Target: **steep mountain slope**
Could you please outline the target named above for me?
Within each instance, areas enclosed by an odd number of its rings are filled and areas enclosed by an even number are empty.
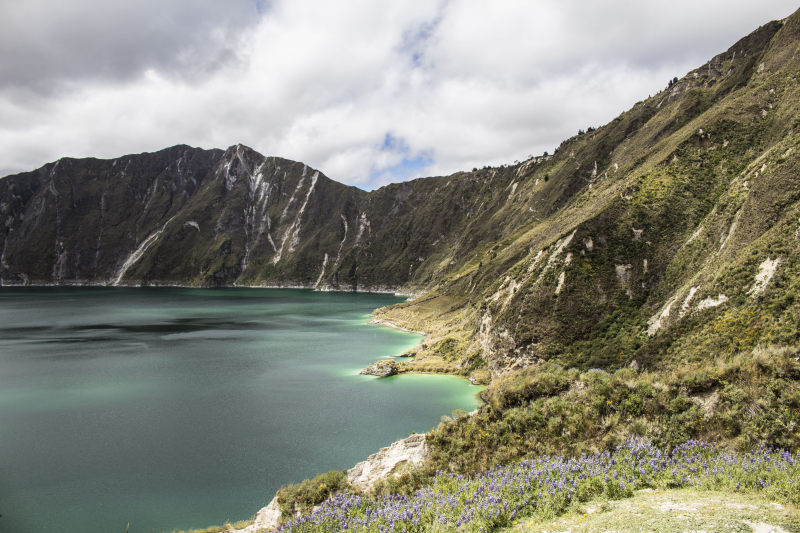
[[[644,367],[668,353],[682,360],[710,352],[748,349],[759,343],[798,343],[797,273],[800,184],[797,153],[800,148],[798,13],[784,22],[769,23],[650,99],[639,103],[607,125],[565,141],[551,159],[529,168],[525,163],[506,170],[520,176],[514,183],[515,206],[533,208],[525,221],[515,211],[493,213],[508,231],[422,298],[385,312],[383,318],[402,322],[414,328],[448,332],[464,351],[480,355],[496,373],[546,359],[583,367],[616,367],[633,362]],[[549,205],[542,205],[546,190],[559,192]]]
[[[484,396],[488,403],[476,416],[458,418],[429,433],[434,468],[474,472],[530,453],[581,452],[613,447],[627,438],[642,436],[669,447],[693,438],[722,442],[744,449],[766,444],[795,449],[800,443],[800,158],[800,11],[784,21],[769,23],[653,97],[639,103],[607,125],[565,141],[553,157],[526,174],[522,165],[508,169],[521,174],[515,193],[529,202],[543,188],[571,191],[544,218],[531,217],[417,299],[380,311],[379,318],[433,333],[403,370],[432,369],[463,373],[491,383]]]
[[[292,253],[305,277],[312,275],[302,271],[303,252],[294,253],[305,244],[299,238],[304,211],[319,219],[319,228],[331,223],[331,213],[320,204],[310,205],[306,198],[315,192],[326,197],[327,204],[343,208],[359,191],[339,185],[301,164],[275,158],[265,158],[244,147],[207,151],[178,146],[152,154],[143,154],[105,161],[64,159],[33,172],[0,180],[1,195],[5,199],[0,206],[5,223],[2,260],[2,282],[63,283],[167,283],[220,284],[234,282],[238,277],[253,278],[253,265],[266,254],[273,260]]]

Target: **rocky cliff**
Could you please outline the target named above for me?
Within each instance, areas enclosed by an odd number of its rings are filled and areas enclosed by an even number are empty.
[[[378,290],[428,286],[470,258],[479,245],[494,241],[503,231],[496,222],[498,209],[503,209],[514,173],[508,169],[495,169],[391,185],[369,193],[334,181],[302,163],[262,155],[239,144],[224,151],[175,146],[158,152],[127,156],[111,160],[65,158],[34,171],[0,179],[0,219],[4,222],[0,236],[0,282],[4,284],[217,285],[275,285],[356,290]]]

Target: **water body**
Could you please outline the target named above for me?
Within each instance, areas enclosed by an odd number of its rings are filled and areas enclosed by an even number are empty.
[[[454,409],[471,410],[477,406],[476,389],[460,378],[416,374],[385,379],[357,375],[357,371],[375,360],[404,351],[419,342],[421,337],[366,323],[372,309],[402,300],[392,295],[329,293],[295,290],[243,289],[1,288],[0,299],[0,532],[123,533],[128,522],[132,533],[199,527],[250,517],[283,485],[335,468],[347,468],[394,440],[429,429]]]

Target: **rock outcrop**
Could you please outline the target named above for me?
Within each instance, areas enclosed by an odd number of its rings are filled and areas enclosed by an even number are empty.
[[[275,496],[268,505],[259,510],[253,523],[241,529],[230,529],[228,533],[262,533],[273,530],[279,525],[281,514],[277,500],[277,496]]]
[[[377,481],[385,479],[402,471],[404,467],[424,462],[429,456],[429,449],[426,443],[424,434],[414,434],[405,439],[397,441],[390,445],[369,456],[366,460],[357,464],[347,472],[348,482],[357,489],[363,492],[369,491]],[[253,523],[241,529],[230,529],[228,533],[262,533],[273,530],[279,525],[281,516],[276,495],[267,506],[259,510]]]
[[[382,360],[370,365],[358,373],[364,375],[371,375],[379,377],[387,377],[395,375],[398,373],[398,366],[396,362],[392,360]]]
[[[348,482],[359,490],[365,492],[371,489],[377,481],[385,479],[401,471],[405,466],[422,463],[429,457],[429,451],[424,434],[414,434],[405,439],[398,441],[370,456],[364,461],[356,465],[347,472]]]

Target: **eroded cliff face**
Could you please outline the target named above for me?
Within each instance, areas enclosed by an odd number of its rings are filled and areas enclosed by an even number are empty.
[[[507,232],[506,216],[528,209],[510,202],[509,192],[517,170],[500,168],[391,185],[370,193],[335,182],[305,164],[262,155],[240,144],[225,150],[204,150],[182,146],[109,160],[65,158],[34,171],[0,179],[0,280],[3,284],[200,285],[270,285],[352,290],[392,290],[427,287],[471,258],[475,250]]]
[[[4,220],[0,277],[3,283],[108,284],[174,284],[223,285],[269,281],[309,285],[318,275],[324,248],[329,248],[333,257],[346,240],[339,238],[335,246],[324,237],[334,238],[348,215],[354,222],[358,215],[355,208],[360,191],[337,184],[304,164],[263,156],[239,144],[226,150],[203,150],[179,146],[156,152],[103,161],[63,159],[30,173],[0,179],[0,215]]]

